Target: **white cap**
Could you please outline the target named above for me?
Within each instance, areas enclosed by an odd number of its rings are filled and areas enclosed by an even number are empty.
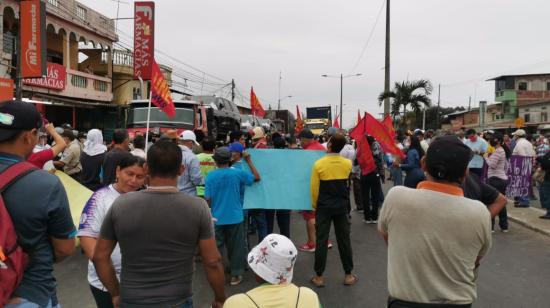
[[[512,135],[520,137],[526,136],[526,134],[525,130],[521,129],[516,130],[513,134],[512,132]]]
[[[264,280],[269,283],[274,285],[289,284],[291,283],[293,275],[293,269],[298,253],[296,248],[292,241],[283,235],[275,234],[270,234],[264,238],[261,243],[254,247],[248,255],[248,264],[253,271]]]
[[[180,135],[180,139],[184,141],[190,140],[194,142],[195,144],[199,145],[197,141],[196,140],[196,136],[194,132],[190,130],[184,130]]]

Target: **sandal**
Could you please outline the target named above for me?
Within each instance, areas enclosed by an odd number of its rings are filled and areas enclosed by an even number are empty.
[[[357,283],[359,279],[358,276],[354,275],[352,275],[353,279],[354,280],[348,281],[344,280],[343,284],[347,286],[351,286]]]
[[[311,283],[315,286],[319,288],[324,287],[325,287],[325,286],[324,282],[322,278],[319,280],[315,279],[318,277],[313,277],[310,279],[310,283]]]

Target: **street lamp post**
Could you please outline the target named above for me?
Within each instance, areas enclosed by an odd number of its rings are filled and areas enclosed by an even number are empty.
[[[356,74],[346,75],[340,74],[339,76],[337,75],[328,75],[324,74],[320,76],[328,78],[340,78],[340,122],[339,120],[340,127],[344,127],[343,124],[343,79],[345,78],[363,76],[361,75],[363,74],[360,73]]]
[[[288,95],[286,96],[278,99],[278,105],[277,110],[280,110],[281,106],[281,101],[283,101],[285,99],[294,97],[292,95]]]

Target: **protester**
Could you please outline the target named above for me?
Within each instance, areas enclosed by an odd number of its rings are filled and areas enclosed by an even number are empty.
[[[84,148],[81,156],[82,172],[80,176],[80,183],[93,191],[97,190],[102,186],[100,175],[102,166],[107,149],[103,142],[103,137],[102,132],[98,129],[93,129],[88,132],[86,141],[84,144]]]
[[[483,166],[484,162],[483,155],[487,152],[488,146],[486,141],[481,138],[479,138],[475,130],[476,129],[469,129],[466,133],[468,139],[464,142],[472,151],[474,155],[468,166],[470,172],[475,173],[480,179],[483,175]]]
[[[10,258],[21,252],[18,246],[25,252],[31,254],[32,260],[24,270],[22,278],[18,285],[15,279],[11,280],[9,273],[16,274],[11,268],[5,273],[6,267],[2,261],[0,277],[9,279],[2,282],[2,286],[9,286],[10,279],[14,289],[2,289],[0,293],[0,306],[3,306],[4,295],[10,298],[4,308],[48,307],[59,308],[56,292],[56,281],[53,275],[53,265],[74,253],[76,229],[73,224],[67,196],[63,186],[57,177],[42,170],[23,171],[25,159],[30,155],[38,141],[38,131],[42,124],[41,116],[32,104],[15,100],[0,103],[0,178],[3,202],[5,206],[0,211],[3,223],[11,220],[14,229],[2,225],[2,236],[8,236],[4,240],[10,245],[10,233],[3,233],[9,230],[15,231],[11,243],[17,243],[12,247],[0,247],[0,255]]]
[[[116,176],[116,168],[119,164],[122,158],[126,157],[125,153],[126,154],[129,150],[129,135],[127,129],[116,129],[113,134],[113,148],[108,152],[105,155],[102,167],[103,171],[102,185],[107,186],[115,182]]]
[[[410,145],[407,151],[406,159],[406,163],[400,163],[396,160],[393,164],[393,166],[397,167],[406,172],[406,178],[405,176],[404,186],[411,188],[416,188],[417,184],[424,180],[425,176],[423,171],[421,168],[420,162],[423,157],[425,153],[420,144],[419,139],[415,136],[410,136]]]
[[[264,149],[268,148],[266,137],[264,131],[262,127],[255,127],[253,131],[253,135],[252,137],[253,143],[253,147],[256,149]]]
[[[224,245],[227,246],[228,257],[230,265],[231,277],[230,285],[239,285],[242,281],[242,276],[244,272],[244,263],[246,251],[245,246],[245,240],[243,208],[241,196],[241,190],[244,185],[250,186],[255,181],[259,181],[260,177],[249,156],[245,153],[244,159],[252,172],[249,172],[234,168],[230,168],[231,160],[231,153],[228,147],[222,147],[216,149],[213,157],[217,165],[217,169],[210,172],[207,176],[205,190],[205,198],[210,204],[215,222],[216,245],[221,252]]]
[[[494,152],[489,156],[485,160],[488,166],[487,183],[499,191],[501,194],[506,195],[506,188],[508,184],[508,178],[506,174],[508,167],[508,161],[510,153],[504,142],[502,134],[498,134],[493,135],[490,141],[490,145],[494,148]],[[502,232],[508,232],[508,223],[506,207],[504,206],[498,215],[499,217],[499,225]],[[494,230],[495,219],[493,217],[492,222],[492,230]]]
[[[550,219],[550,152],[547,152],[544,156],[537,158],[537,161],[540,165],[541,170],[544,174],[542,183],[539,187],[539,195],[542,208],[546,209],[546,213],[538,218],[545,219]]]
[[[142,135],[138,135],[134,137],[133,141],[133,145],[134,149],[130,152],[133,155],[141,158],[144,160],[146,159],[145,146],[145,139]]]
[[[308,238],[306,243],[298,247],[299,250],[307,252],[314,252],[316,247],[315,226],[315,211],[314,210],[310,211],[301,211],[303,217],[306,222],[306,229]],[[313,138],[315,137],[313,134],[308,128],[302,130],[298,136],[302,149],[307,150],[314,150],[327,151],[318,141]],[[329,243],[330,247],[332,245]]]
[[[425,154],[429,146],[429,144],[424,138],[424,131],[420,129],[416,129],[414,132],[414,136],[416,136],[420,142],[420,145]]]
[[[183,173],[181,149],[174,143],[159,140],[148,150],[145,170],[149,178],[149,185],[146,190],[124,194],[117,198],[105,216],[92,259],[100,281],[111,295],[114,307],[192,307],[192,285],[194,270],[194,257],[198,248],[215,298],[212,307],[221,307],[225,299],[224,274],[220,255],[216,247],[212,219],[208,206],[204,200],[180,192],[177,187],[177,177]],[[118,242],[120,246],[122,269],[119,283],[111,260],[111,256]]]
[[[62,152],[64,151],[67,145],[65,141],[61,135],[57,133],[52,123],[49,123],[44,126],[44,130],[52,137],[55,143],[54,147],[49,147],[41,146],[42,151],[37,151],[37,145],[33,150],[33,152],[27,159],[28,162],[34,165],[38,168],[42,169],[48,161],[52,161],[56,157]],[[46,138],[40,137],[40,141],[43,142],[45,138],[47,141],[47,134]]]
[[[235,142],[238,142],[242,144],[244,148],[245,146],[246,148],[246,140],[245,136],[242,131],[232,131],[230,134],[229,143],[231,144]]]
[[[197,157],[192,150],[197,143],[195,133],[190,130],[185,130],[180,136],[182,144],[181,148],[182,152],[182,164],[184,167],[184,172],[178,179],[178,189],[183,192],[193,196],[197,196],[197,186],[204,184],[204,180],[201,171],[199,161]]]
[[[197,155],[198,160],[202,178],[205,179],[208,173],[212,172],[216,167],[215,162],[213,158],[213,154],[215,147],[215,142],[214,138],[210,137],[205,137],[202,141],[201,147],[202,145],[203,152]],[[204,197],[204,192],[205,188],[204,185],[198,185],[196,188],[198,197]]]
[[[367,138],[372,155],[376,168],[370,173],[361,175],[361,192],[363,204],[364,223],[368,224],[377,223],[378,219],[378,212],[383,195],[381,182],[384,181],[384,165],[383,152],[380,144],[370,135]]]
[[[379,230],[388,245],[388,285],[390,297],[388,307],[431,307],[435,305],[470,307],[476,296],[476,269],[480,260],[488,251],[491,245],[490,218],[489,212],[481,202],[464,198],[461,186],[467,176],[467,168],[473,154],[469,147],[454,136],[442,136],[433,141],[422,161],[423,170],[427,172],[427,180],[420,183],[417,190],[398,186],[390,190],[383,205],[379,223]]]
[[[33,150],[33,154],[39,152],[46,150],[51,148],[51,147],[48,143],[48,134],[44,131],[41,129],[38,133],[38,137],[39,137],[37,145],[35,146]],[[45,131],[45,127],[44,125],[44,129]]]
[[[311,289],[304,287],[299,287],[292,283],[294,268],[297,257],[297,250],[291,240],[284,236],[275,234],[270,234],[248,254],[248,264],[254,273],[256,281],[261,285],[247,292],[234,295],[227,299],[224,305],[224,308],[310,308],[320,308],[321,306],[317,295]]]
[[[127,152],[125,156],[120,161],[116,173],[116,182],[106,187],[101,188],[94,193],[87,202],[83,210],[77,236],[79,237],[81,247],[84,253],[89,260],[87,277],[90,288],[95,301],[98,308],[113,308],[111,296],[100,281],[92,262],[94,251],[100,232],[101,226],[108,211],[111,207],[113,203],[120,195],[135,191],[143,187],[145,180],[145,172],[143,168],[144,160]],[[120,280],[121,268],[121,258],[119,245],[116,245],[111,255],[111,260],[116,272],[117,279]],[[90,131],[88,134],[88,140],[90,140]]]
[[[532,144],[526,139],[527,133],[522,129],[518,129],[512,134],[515,138],[515,142],[514,147],[512,151],[512,155],[519,156],[536,158],[536,153],[534,149]],[[515,205],[517,207],[530,207],[530,200],[529,196],[524,196],[516,198]]]
[[[350,201],[349,190],[347,182],[351,173],[352,165],[351,161],[339,155],[346,142],[345,136],[336,133],[330,140],[328,144],[328,154],[314,163],[311,178],[312,207],[316,209],[316,244],[314,268],[316,276],[310,280],[317,287],[325,286],[323,275],[326,266],[327,246],[331,225],[333,222],[341,261],[345,272],[344,285],[354,285],[359,278],[352,274],[353,266],[353,260],[350,236],[350,221],[348,216],[347,207]]]
[[[67,146],[63,152],[60,160],[54,162],[54,166],[73,178],[78,179],[82,169],[82,166],[80,162],[81,150],[79,143],[74,134],[71,130],[65,129],[61,135],[67,145]]]
[[[397,155],[391,154],[392,159],[392,163],[390,167],[390,174],[394,184],[393,186],[398,186],[403,185],[403,179],[402,170],[399,166],[400,163],[402,163],[402,157]],[[404,148],[402,144],[399,140],[397,136],[395,139],[395,146],[401,150],[405,149]]]

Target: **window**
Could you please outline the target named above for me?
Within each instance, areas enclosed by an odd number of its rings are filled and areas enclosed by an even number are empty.
[[[518,90],[522,91],[526,91],[528,88],[528,83],[523,81],[521,82],[519,82],[518,85]]]
[[[48,3],[56,7],[58,7],[58,0],[48,0]]]
[[[76,9],[76,13],[77,17],[78,17],[83,20],[87,20],[86,19],[87,10],[84,8],[80,6],[77,6]]]
[[[524,114],[524,119],[526,123],[529,122],[530,122],[530,114]]]
[[[108,60],[108,51],[102,51],[101,54],[101,62],[102,64],[106,64]]]
[[[135,88],[134,86],[133,91],[133,100],[136,100],[141,99],[141,95],[140,90],[139,88]]]
[[[547,112],[541,112],[541,122],[547,122],[548,120]]]
[[[550,91],[550,81],[547,81],[546,84],[546,91]]]

